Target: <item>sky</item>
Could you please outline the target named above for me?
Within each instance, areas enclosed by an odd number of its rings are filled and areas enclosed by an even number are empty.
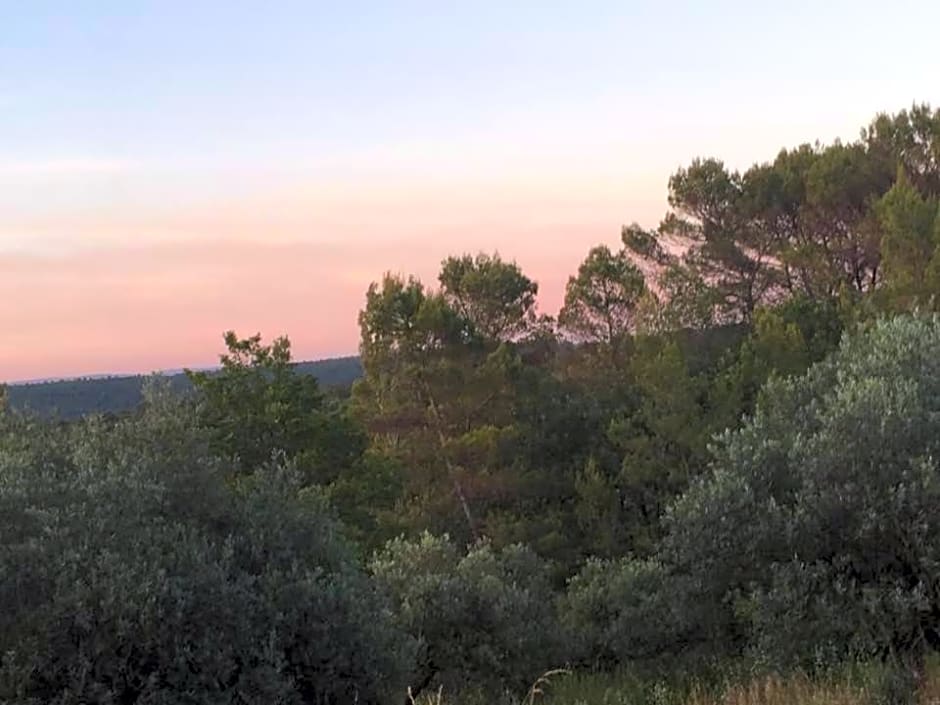
[[[617,244],[621,226],[632,221],[653,228],[665,214],[668,176],[697,156],[717,156],[736,169],[771,159],[780,148],[817,140],[852,139],[878,111],[895,112],[919,101],[940,105],[940,54],[935,50],[940,4],[931,0],[774,2],[747,0],[442,2],[135,0],[0,0],[0,381],[173,369],[216,362],[224,330],[290,336],[298,360],[356,353],[357,317],[368,285],[387,271],[414,274],[433,284],[441,259],[450,254],[499,251],[540,283],[540,310],[556,313],[567,279],[593,244]]]

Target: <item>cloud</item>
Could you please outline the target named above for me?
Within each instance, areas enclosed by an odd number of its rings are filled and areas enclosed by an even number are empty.
[[[57,158],[16,161],[0,161],[0,176],[26,176],[57,177],[84,176],[98,174],[109,174],[127,171],[133,166],[132,162],[118,159],[98,158]]]

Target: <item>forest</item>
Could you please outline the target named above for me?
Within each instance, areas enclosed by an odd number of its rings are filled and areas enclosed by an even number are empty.
[[[803,144],[739,173],[717,159],[694,159],[668,179],[668,212],[656,229],[625,225],[618,247],[593,246],[570,278],[557,318],[538,311],[538,284],[498,253],[458,254],[443,261],[436,283],[391,272],[369,286],[359,318],[362,377],[338,391],[295,366],[289,339],[226,333],[218,371],[189,371],[188,393],[160,378],[150,380],[136,409],[55,419],[0,404],[0,703],[376,704],[547,703],[739,704],[940,702],[940,317],[940,110],[918,105],[874,118],[853,142]]]
[[[107,375],[79,378],[28,382],[9,385],[7,389],[9,406],[13,409],[32,413],[38,416],[71,420],[91,414],[119,414],[132,411],[140,406],[148,379],[147,375]],[[362,375],[362,369],[357,357],[350,356],[312,361],[296,362],[294,366],[296,373],[313,375],[324,389],[346,389]],[[159,373],[165,385],[181,393],[191,393],[192,384],[188,376],[181,372]]]

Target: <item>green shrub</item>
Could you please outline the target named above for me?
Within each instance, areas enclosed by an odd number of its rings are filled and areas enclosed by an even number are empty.
[[[704,634],[715,643],[746,643],[777,666],[810,665],[846,658],[890,658],[917,669],[927,649],[940,644],[940,515],[937,511],[940,493],[940,319],[908,316],[882,321],[845,341],[837,352],[799,378],[772,381],[762,391],[756,414],[738,431],[727,435],[718,447],[715,472],[681,499],[669,518],[670,532],[661,554],[676,574],[690,576],[695,589],[684,601],[686,608],[700,616]]]
[[[463,556],[447,537],[440,538],[426,534],[416,541],[394,540],[373,560],[373,572],[394,597],[402,624],[420,643],[420,654],[412,685],[414,693],[432,685],[442,685],[446,692],[478,690],[486,694],[521,693],[546,670],[559,664],[561,637],[555,617],[548,567],[532,551],[517,545],[498,550],[485,543],[474,546]]]
[[[166,703],[378,703],[401,699],[410,655],[408,638],[392,626],[385,603],[355,562],[318,497],[298,495],[299,476],[289,464],[273,462],[233,489],[225,483],[225,474],[208,452],[191,407],[156,398],[138,418],[115,422],[92,419],[73,428],[52,429],[6,414],[0,421],[0,642],[0,702],[32,703],[127,702]]]
[[[570,580],[567,592],[562,601],[563,620],[580,659],[593,667],[609,668],[615,665],[659,656],[668,651],[678,650],[681,628],[671,601],[669,578],[662,565],[654,561],[622,559],[610,561],[591,560]]]

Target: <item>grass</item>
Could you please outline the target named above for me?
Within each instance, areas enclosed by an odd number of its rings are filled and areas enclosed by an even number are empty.
[[[777,676],[768,676],[743,685],[730,688],[719,697],[695,694],[688,700],[688,705],[781,705],[797,703],[808,705],[855,705],[872,702],[872,697],[865,687],[848,683],[815,683],[802,676],[783,679]]]
[[[929,705],[940,705],[940,664],[934,662],[928,669],[926,678],[914,699],[905,696],[904,684],[893,671],[880,667],[857,666],[824,679],[812,679],[800,673],[784,677],[774,674],[758,676],[747,680],[709,685],[698,683],[684,684],[650,683],[629,675],[575,675],[556,682],[544,701],[544,705]]]
[[[913,700],[906,692],[903,681],[897,677],[897,672],[880,666],[852,666],[824,678],[813,679],[803,674],[795,674],[785,677],[773,674],[750,677],[729,676],[722,682],[709,684],[699,681],[688,683],[656,681],[628,672],[611,674],[570,673],[566,671],[552,671],[539,678],[520,705],[940,705],[940,660],[935,659],[928,666],[925,679]],[[448,698],[446,693],[436,692],[417,701],[416,705],[483,705],[483,701]]]

